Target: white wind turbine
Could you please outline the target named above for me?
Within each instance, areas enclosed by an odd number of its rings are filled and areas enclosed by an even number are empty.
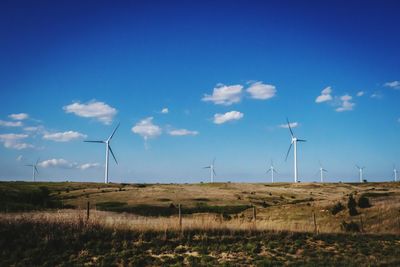
[[[397,176],[398,172],[395,165],[393,167],[394,181],[397,182]]]
[[[324,182],[323,175],[324,172],[329,172],[327,170],[323,168],[321,162],[320,165],[320,169],[319,167],[320,176],[320,180],[322,184]]]
[[[271,159],[271,165],[269,169],[268,169],[266,173],[269,174],[267,173],[271,172],[271,182],[274,183],[274,173],[278,173],[275,169],[274,164],[273,166],[273,162]]]
[[[364,171],[365,167],[359,167],[357,164],[356,167],[359,171],[359,177],[360,183],[363,183],[364,179],[363,181],[363,169]]]
[[[109,153],[110,151],[117,165],[118,163],[114,154],[111,148],[110,143],[110,142],[114,135],[120,124],[118,124],[112,133],[107,140],[97,140],[95,141],[87,140],[83,142],[100,143],[102,143],[106,145],[106,151],[105,170],[105,175],[104,182],[107,184],[109,181],[108,176],[109,170],[108,172],[109,158]]]
[[[287,118],[287,124],[290,131],[291,137],[291,143],[287,152],[285,160],[286,161],[287,159],[292,146],[293,144],[294,148],[294,181],[296,184],[298,180],[298,176],[297,157],[297,142],[306,142],[306,140],[296,138],[291,128],[289,120]]]
[[[205,168],[209,168],[210,170],[210,175],[211,183],[215,182],[214,181],[214,177],[216,174],[214,169],[215,167],[215,157],[212,162],[209,166],[203,167]]]
[[[39,173],[37,167],[39,160],[39,159],[35,162],[37,163],[29,164],[28,164],[24,166],[32,167],[32,179],[34,183],[36,179],[36,172],[37,174]]]

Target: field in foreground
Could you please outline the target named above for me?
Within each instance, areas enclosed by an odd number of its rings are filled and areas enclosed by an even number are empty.
[[[162,265],[191,266],[276,266],[282,265],[337,266],[400,266],[400,183],[332,184],[307,183],[299,184],[247,184],[225,183],[203,184],[130,184],[64,183],[44,183],[0,182],[0,243],[1,257],[0,266],[16,265],[21,266],[91,265],[98,266],[158,266]],[[181,204],[181,221],[178,215]],[[89,202],[89,218],[86,212]]]
[[[182,234],[177,231],[139,231],[109,228],[94,222],[86,222],[80,219],[73,221],[32,220],[27,218],[9,219],[2,218],[0,222],[0,230],[1,266],[111,266],[378,266],[400,266],[400,236],[391,234],[382,235],[320,234],[266,231],[197,230],[193,229],[186,231]]]

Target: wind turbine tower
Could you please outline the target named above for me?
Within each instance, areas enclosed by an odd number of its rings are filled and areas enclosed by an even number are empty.
[[[96,140],[94,141],[90,140],[86,140],[83,142],[97,143],[101,143],[105,144],[106,153],[105,166],[105,172],[104,183],[109,183],[109,177],[108,179],[109,173],[109,152],[111,152],[111,154],[113,157],[117,165],[118,165],[118,163],[110,145],[110,142],[112,139],[120,124],[118,124],[110,136],[105,140]]]
[[[320,180],[322,184],[324,181],[324,175],[323,177],[324,172],[329,172],[327,170],[322,167],[321,162],[320,165],[320,169],[319,167],[320,175]]]
[[[274,173],[279,173],[275,170],[272,159],[271,161],[271,165],[267,172],[266,173],[272,172],[271,173],[271,182],[274,183]]]
[[[214,169],[215,167],[215,157],[212,162],[209,166],[203,167],[206,168],[210,169],[210,178],[212,184],[214,181],[214,177],[216,174]]]
[[[291,143],[287,152],[285,162],[287,159],[292,146],[294,147],[294,182],[297,183],[298,179],[298,173],[297,154],[297,142],[306,142],[306,140],[300,139],[297,138],[294,134],[291,128],[289,120],[287,118],[287,125],[290,131],[291,137]]]
[[[37,174],[39,173],[37,167],[39,160],[39,159],[35,162],[37,163],[31,164],[26,165],[24,166],[32,167],[32,181],[35,182],[36,180],[36,172]]]
[[[359,175],[360,183],[363,183],[364,179],[363,181],[363,169],[364,171],[365,167],[359,167],[357,164],[356,167],[359,171]]]
[[[398,172],[395,166],[394,167],[393,171],[394,175],[394,181],[397,182],[397,176]]]

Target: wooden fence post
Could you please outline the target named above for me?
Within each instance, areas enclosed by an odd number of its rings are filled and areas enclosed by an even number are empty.
[[[318,232],[318,226],[317,225],[315,212],[313,212],[313,216],[314,228],[314,233],[317,234]]]
[[[90,212],[90,203],[91,202],[87,201],[87,215],[86,213],[87,217],[86,220],[87,218],[87,222],[89,220]]]
[[[253,206],[253,220],[255,223],[257,214],[256,207],[256,206]]]
[[[179,222],[179,229],[182,234],[182,217],[181,208],[181,204],[178,204],[178,208]]]

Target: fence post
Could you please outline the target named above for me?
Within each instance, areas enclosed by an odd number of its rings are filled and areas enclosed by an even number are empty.
[[[362,218],[362,214],[360,214],[360,224],[362,234],[364,231],[364,227]]]
[[[253,206],[253,220],[255,223],[257,214],[256,207],[256,206]]]
[[[314,233],[317,234],[318,233],[318,229],[317,225],[315,212],[313,210],[313,215],[314,229]]]
[[[90,212],[90,203],[91,202],[87,201],[87,215],[86,213],[87,217],[86,220],[87,218],[87,222],[89,220]]]
[[[181,208],[181,204],[178,204],[178,208],[179,222],[179,229],[181,233],[182,231],[182,217]]]

